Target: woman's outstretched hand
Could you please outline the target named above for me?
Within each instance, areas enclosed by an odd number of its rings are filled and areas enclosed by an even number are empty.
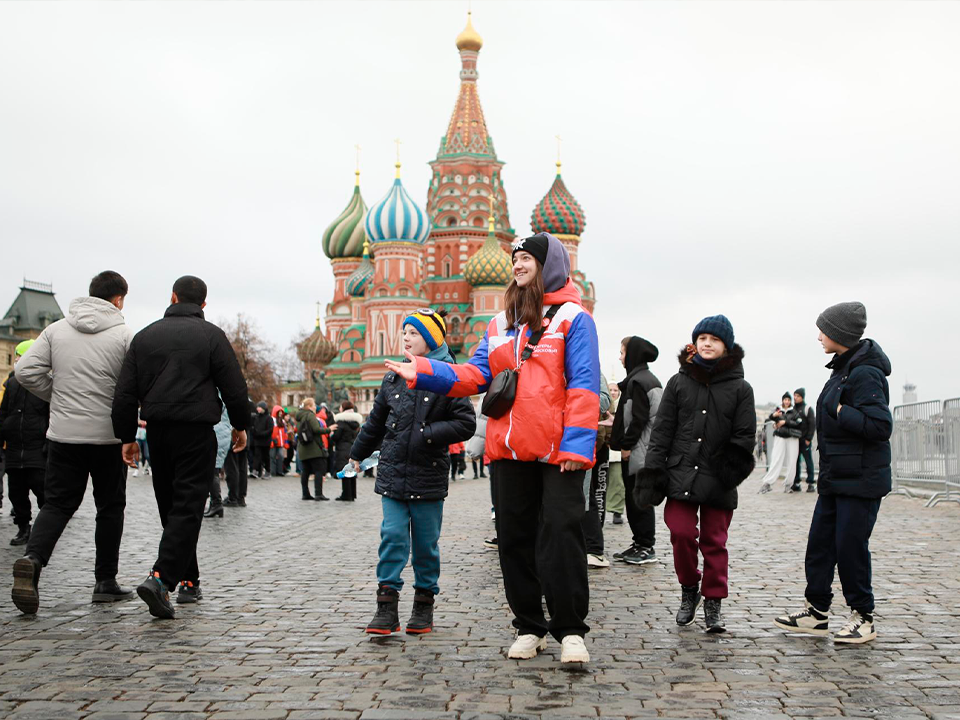
[[[415,380],[417,375],[416,366],[416,357],[408,351],[404,350],[404,355],[410,361],[406,363],[400,363],[390,360],[385,360],[385,365],[387,369],[393,372],[406,381],[410,381]]]

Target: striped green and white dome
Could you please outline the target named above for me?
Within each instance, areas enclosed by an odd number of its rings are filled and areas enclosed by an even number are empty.
[[[331,259],[361,257],[365,239],[364,218],[367,211],[367,207],[360,193],[359,182],[359,177],[353,193],[347,206],[333,222],[324,231],[322,239],[322,249],[326,256]]]

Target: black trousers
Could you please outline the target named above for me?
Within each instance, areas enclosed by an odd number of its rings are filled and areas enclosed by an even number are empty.
[[[236,453],[229,450],[225,459],[224,468],[228,490],[228,499],[235,502],[246,497],[248,480],[247,459],[247,453],[243,451]]]
[[[603,555],[604,550],[603,524],[605,519],[606,507],[607,483],[609,467],[609,446],[604,446],[596,451],[596,463],[591,471],[590,484],[588,489],[586,510],[581,521],[586,547],[586,552],[592,554]]]
[[[323,495],[323,478],[327,463],[327,458],[323,457],[317,457],[305,460],[301,460],[301,472],[300,479],[301,483],[302,497],[306,498],[310,496],[309,483],[309,478],[312,474],[314,478],[315,497],[319,497]]]
[[[119,550],[123,531],[127,469],[123,463],[120,443],[107,445],[71,444],[48,441],[48,454],[44,485],[44,503],[37,516],[25,552],[38,558],[45,567],[48,563],[55,547],[69,520],[80,506],[85,493],[88,477],[92,479],[94,501],[96,506],[95,556],[95,577],[97,581],[114,579],[117,575]]]
[[[480,477],[486,477],[484,471],[483,458],[473,458],[471,462],[474,475],[475,478]]]
[[[513,624],[521,634],[532,634],[542,637],[548,632],[559,641],[567,635],[584,635],[590,630],[585,621],[590,606],[585,547],[581,526],[585,503],[583,491],[584,470],[560,473],[560,466],[543,463],[500,460],[495,462],[498,494],[496,522],[501,570],[508,603],[514,615]],[[550,621],[545,620],[541,598],[546,598]]]
[[[271,474],[270,461],[270,448],[268,444],[267,446],[256,446],[254,449],[254,456],[253,472],[269,475]]]
[[[635,476],[628,474],[626,470],[628,460],[623,460],[623,477],[625,493],[625,506],[628,523],[631,529],[633,543],[638,547],[645,548],[655,548],[655,531],[656,519],[654,507],[640,509],[634,499]]]
[[[801,480],[801,461],[806,462],[807,476],[807,484],[811,485],[815,484],[814,475],[814,467],[812,453],[812,446],[807,444],[805,440],[800,439],[800,449],[797,461],[795,477],[795,484],[799,484]]]
[[[196,551],[205,503],[210,487],[210,478],[214,475],[217,447],[216,437],[211,425],[180,423],[160,423],[153,420],[150,424],[150,440],[153,485],[163,532],[159,546],[158,558],[153,569],[169,589],[173,590],[180,581],[199,582],[199,572]]]
[[[349,478],[345,477],[341,479],[341,497],[345,500],[355,500],[357,496],[357,477],[356,476]]]
[[[7,470],[9,486],[9,498],[13,508],[15,524],[22,529],[30,526],[32,519],[32,508],[29,495],[32,491],[36,499],[38,510],[44,505],[44,494],[45,472],[44,468],[11,468]]]
[[[463,453],[456,454],[450,453],[450,464],[451,480],[456,482],[458,475],[464,472],[466,467]]]
[[[865,613],[872,613],[874,609],[874,598],[872,590],[872,572],[869,542],[882,500],[820,494],[818,498],[810,528],[805,560],[806,584],[805,598],[818,609],[824,612],[830,608],[833,594],[831,589],[834,577],[834,568],[838,570],[844,597],[849,608]]]
[[[212,509],[218,508],[222,506],[222,495],[220,481],[220,475],[219,470],[215,468],[213,475],[212,474],[209,487],[210,507]]]

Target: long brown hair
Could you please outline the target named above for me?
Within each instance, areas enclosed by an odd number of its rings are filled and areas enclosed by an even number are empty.
[[[542,274],[542,267],[537,260],[537,273],[532,283],[522,288],[517,285],[515,277],[511,282],[506,291],[504,300],[507,322],[510,326],[526,324],[537,330],[542,326],[543,311],[544,289]]]

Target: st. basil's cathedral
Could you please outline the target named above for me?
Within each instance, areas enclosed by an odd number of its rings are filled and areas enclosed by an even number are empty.
[[[482,42],[468,15],[466,27],[455,40],[461,62],[459,95],[435,159],[431,161],[432,175],[424,210],[412,199],[402,183],[399,158],[394,183],[384,197],[369,208],[361,195],[358,169],[355,185],[347,206],[322,234],[322,249],[330,260],[335,281],[334,296],[326,306],[325,329],[321,328],[319,312],[315,332],[298,345],[298,354],[307,371],[301,392],[287,396],[290,405],[311,390],[317,371],[326,372],[325,385],[354,401],[361,412],[368,412],[384,374],[384,359],[402,357],[402,320],[423,306],[447,309],[447,342],[460,361],[470,357],[492,318],[503,309],[503,294],[512,277],[511,246],[517,235],[511,223],[502,173],[504,164],[498,157],[484,117],[477,88],[477,65]],[[578,267],[578,248],[585,223],[584,211],[563,183],[558,159],[556,176],[550,189],[533,210],[531,221],[532,232],[550,232],[570,251],[572,276],[581,293],[584,306],[592,313],[595,305],[594,287]]]

